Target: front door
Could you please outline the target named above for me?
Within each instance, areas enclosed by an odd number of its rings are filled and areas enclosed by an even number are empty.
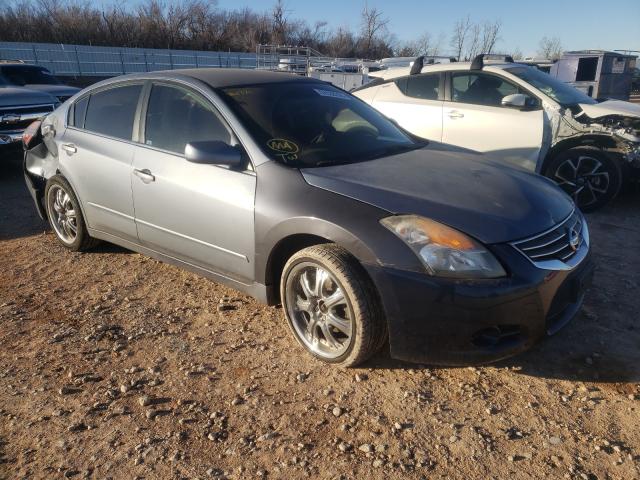
[[[518,93],[526,93],[517,86],[499,76],[475,71],[451,72],[451,100],[444,103],[443,114],[443,131],[442,142],[489,154],[492,157],[534,170],[542,144],[544,119],[542,107],[529,107],[523,110],[501,105],[502,98],[508,95]],[[532,97],[531,102],[537,102]]]
[[[234,137],[209,100],[195,91],[175,84],[153,83],[144,120],[144,144],[135,148],[132,176],[132,185],[138,234],[142,245],[191,264],[241,281],[253,279],[254,245],[254,203],[256,180],[253,170],[236,171],[220,166],[191,163],[184,158],[185,144],[194,141],[221,141],[234,144]]]

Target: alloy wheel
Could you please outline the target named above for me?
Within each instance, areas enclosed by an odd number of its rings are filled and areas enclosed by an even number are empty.
[[[77,215],[70,196],[60,185],[54,185],[49,189],[47,207],[52,226],[60,239],[67,244],[73,244],[77,237],[78,232]]]
[[[595,203],[604,195],[606,195],[610,185],[610,180],[609,173],[601,161],[596,158],[586,155],[580,155],[576,157],[568,158],[559,165],[554,173],[553,178],[560,187],[573,197],[575,202],[582,207],[586,207]]]
[[[354,316],[353,310],[345,294],[343,289],[332,274],[324,268],[312,262],[304,262],[295,266],[289,273],[286,284],[287,307],[289,317],[298,337],[310,351],[322,357],[333,359],[339,357],[347,351],[353,338]]]

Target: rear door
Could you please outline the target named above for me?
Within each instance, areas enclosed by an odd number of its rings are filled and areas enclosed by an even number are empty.
[[[220,166],[190,163],[184,157],[185,144],[194,141],[220,141],[236,145],[235,137],[210,100],[200,93],[181,84],[153,82],[145,109],[142,113],[142,141],[135,150],[132,178],[136,222],[141,243],[152,249],[194,265],[240,281],[253,279],[254,241],[254,204],[256,177],[252,170],[236,171]]]
[[[442,142],[490,154],[493,157],[531,169],[535,167],[542,144],[544,119],[543,112],[538,100],[531,96],[531,105],[523,109],[501,106],[502,97],[517,93],[529,94],[513,83],[497,75],[476,71],[456,71],[449,74],[450,97],[444,102],[443,115],[443,129]]]
[[[442,110],[443,104],[442,97],[443,93],[441,77],[441,73],[424,73],[399,78],[379,86],[373,101],[373,106],[387,116],[391,118],[408,131],[420,137],[435,141],[440,142],[442,134]]]
[[[134,124],[142,89],[142,82],[115,85],[92,93],[77,100],[70,110],[68,125],[59,143],[59,153],[65,176],[71,183],[81,202],[89,228],[112,234],[130,241],[137,242],[137,234],[134,219],[130,174],[135,147],[133,141]]]

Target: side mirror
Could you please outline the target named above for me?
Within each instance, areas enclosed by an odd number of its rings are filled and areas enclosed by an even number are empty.
[[[520,108],[524,108],[527,104],[527,95],[523,94],[512,94],[506,96],[502,98],[501,102],[502,106]]]
[[[246,162],[242,150],[238,147],[232,146],[220,141],[199,141],[188,143],[185,147],[185,157],[187,161],[194,163],[227,166],[233,169],[240,169]]]

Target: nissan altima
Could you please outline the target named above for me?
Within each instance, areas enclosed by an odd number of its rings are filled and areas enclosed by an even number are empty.
[[[471,153],[419,140],[357,98],[326,83],[284,73],[222,69],[194,69],[123,76],[105,81],[83,90],[25,133],[25,178],[40,215],[48,220],[58,241],[70,251],[87,250],[103,240],[175,264],[231,286],[271,305],[281,304],[286,323],[299,345],[316,358],[345,367],[360,364],[387,344],[393,358],[433,364],[466,364],[492,361],[518,353],[568,323],[579,310],[593,272],[586,221],[571,199],[549,180]]]

